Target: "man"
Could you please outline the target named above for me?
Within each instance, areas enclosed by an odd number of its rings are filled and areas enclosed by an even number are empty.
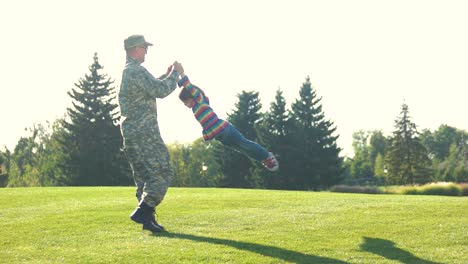
[[[155,209],[162,201],[172,180],[173,171],[168,150],[160,135],[157,119],[157,113],[156,98],[164,98],[175,90],[180,73],[184,71],[182,65],[176,61],[168,69],[167,73],[157,79],[141,65],[144,61],[149,46],[154,46],[145,40],[143,35],[133,35],[124,40],[124,47],[126,51],[127,58],[119,93],[119,102],[122,119],[121,130],[124,141],[124,149],[129,161],[137,187],[137,197],[139,204],[130,217],[134,221],[143,225],[143,229],[158,232],[165,229],[157,223],[154,217]]]

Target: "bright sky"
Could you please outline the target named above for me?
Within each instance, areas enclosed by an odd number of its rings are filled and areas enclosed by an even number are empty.
[[[381,129],[387,136],[393,129],[394,119],[398,116],[403,101],[409,105],[411,117],[420,130],[427,128],[434,130],[442,123],[468,130],[468,32],[468,1],[394,0],[390,1],[372,0],[333,0],[315,1],[311,0],[265,1],[240,0],[232,1],[207,0],[153,1],[90,1],[17,0],[0,2],[0,49],[3,54],[0,64],[0,146],[6,145],[11,151],[20,137],[25,135],[24,128],[62,117],[72,101],[67,94],[92,63],[93,53],[97,52],[105,73],[114,79],[118,88],[125,59],[122,40],[131,34],[144,34],[147,40],[155,44],[148,52],[144,66],[157,77],[175,60],[181,61],[192,82],[204,89],[219,116],[225,118],[233,109],[239,93],[243,91],[259,91],[264,110],[268,110],[278,88],[282,89],[288,105],[299,97],[299,89],[308,75],[322,101],[325,116],[336,124],[343,155],[351,153],[352,133],[361,129],[368,130]],[[162,136],[166,143],[178,142],[190,142],[201,136],[201,129],[189,110],[180,103],[176,92],[162,100],[158,100],[158,116]]]

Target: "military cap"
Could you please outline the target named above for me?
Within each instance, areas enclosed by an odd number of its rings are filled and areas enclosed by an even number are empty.
[[[153,44],[146,41],[143,35],[132,35],[130,36],[124,40],[124,46],[125,50],[127,50],[134,47],[141,46],[153,46]]]

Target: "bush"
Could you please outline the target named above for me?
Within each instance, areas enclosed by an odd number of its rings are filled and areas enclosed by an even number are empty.
[[[420,193],[417,186],[405,186],[398,188],[393,191],[393,193],[401,194],[405,194],[414,195],[420,194]]]
[[[458,196],[462,195],[461,187],[453,183],[447,183],[444,182],[440,183],[434,183],[428,184],[421,186],[406,186],[401,188],[399,192],[403,194],[416,195],[433,195],[454,196]]]
[[[420,186],[389,186],[380,188],[375,186],[360,186],[338,185],[331,187],[330,192],[356,193],[377,194],[394,194],[417,195],[432,195],[455,196],[468,196],[468,183],[457,184],[449,182],[439,182],[437,183],[432,183]]]
[[[423,186],[422,193],[422,194],[431,195],[440,195],[455,196],[459,196],[460,194],[460,188],[454,184],[444,185],[431,185]]]
[[[370,186],[355,186],[341,185],[337,185],[332,187],[331,187],[330,191],[334,192],[353,193],[358,193],[375,194],[379,194],[383,193],[378,187]]]
[[[4,174],[0,174],[0,187],[6,187],[8,183],[8,179],[7,175]]]
[[[460,195],[464,196],[468,196],[468,183],[462,183],[458,184],[458,185],[460,189]]]

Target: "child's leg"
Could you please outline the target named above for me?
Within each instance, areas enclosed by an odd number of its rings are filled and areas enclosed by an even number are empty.
[[[224,129],[224,130],[216,139],[220,141],[225,145],[231,147],[240,152],[258,161],[262,161],[268,157],[269,157],[269,152],[263,147],[257,143],[253,141],[246,139],[234,126],[230,125]]]

